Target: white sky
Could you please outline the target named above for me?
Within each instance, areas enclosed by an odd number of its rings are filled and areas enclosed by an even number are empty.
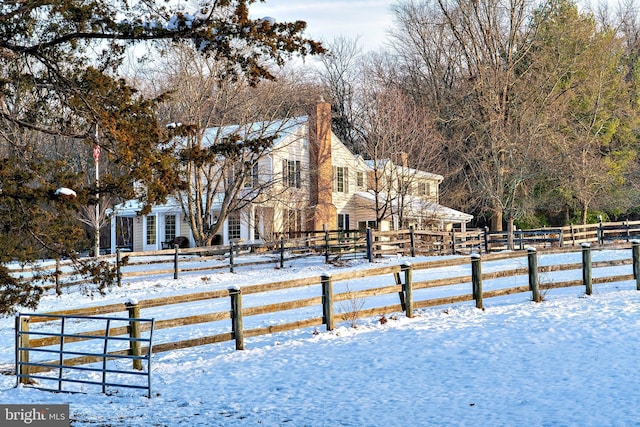
[[[393,22],[389,7],[396,2],[392,0],[326,0],[320,1],[298,0],[266,0],[266,2],[253,4],[250,8],[251,16],[256,17],[272,16],[278,21],[287,21],[302,20],[307,22],[307,36],[321,41],[330,42],[337,36],[344,36],[350,39],[358,37],[360,46],[365,50],[376,50],[382,46],[388,30]]]

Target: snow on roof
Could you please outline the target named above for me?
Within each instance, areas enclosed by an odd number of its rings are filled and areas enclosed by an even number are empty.
[[[434,202],[427,201],[415,196],[404,196],[404,207],[412,214],[420,216],[431,215],[435,216],[447,222],[462,222],[467,223],[473,219],[473,215],[468,214],[439,204]],[[376,200],[373,192],[356,192],[355,196],[365,200],[371,204]],[[382,194],[382,198],[386,198],[386,194]],[[392,202],[397,205],[397,199]]]
[[[119,216],[137,216],[143,207],[143,202],[136,199],[132,199],[119,204],[108,210],[108,214],[115,214]],[[168,197],[165,203],[161,205],[152,206],[152,213],[156,213],[176,211],[177,212],[181,211],[181,206],[178,200],[174,197]]]
[[[398,175],[421,177],[421,178],[430,179],[436,180],[440,182],[445,178],[441,175],[428,172],[408,167],[404,167],[400,165],[395,165],[391,159],[380,159],[376,160],[364,160],[365,163],[370,169],[375,170],[377,166],[378,169],[384,169],[388,164],[396,168]]]
[[[245,124],[239,124],[208,128],[205,132],[203,139],[203,146],[210,146],[220,139],[236,135],[245,140],[251,139],[276,137],[273,144],[274,147],[287,137],[291,135],[304,124],[308,122],[308,116],[299,116],[301,117],[264,121],[256,122]]]
[[[133,199],[117,205],[113,208],[108,210],[109,215],[116,213],[115,214],[119,216],[137,216],[143,207],[143,202]],[[167,198],[166,203],[152,206],[150,214],[167,213],[178,213],[182,212],[182,207],[179,201],[175,197],[171,196]],[[220,193],[215,193],[212,206],[212,210],[220,210],[224,198],[224,194]]]

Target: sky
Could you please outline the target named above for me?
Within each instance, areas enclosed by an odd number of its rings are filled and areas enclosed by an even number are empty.
[[[390,7],[396,3],[392,0],[329,0],[321,1],[269,0],[264,3],[256,3],[251,6],[251,14],[254,18],[269,16],[274,18],[278,21],[287,21],[302,20],[307,22],[307,36],[326,42],[331,42],[334,37],[341,36],[351,39],[358,37],[363,50],[377,50],[382,47],[388,30],[393,22]]]

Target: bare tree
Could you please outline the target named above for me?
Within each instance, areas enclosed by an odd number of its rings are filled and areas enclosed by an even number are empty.
[[[489,212],[493,230],[502,230],[504,216],[509,227],[513,227],[513,220],[522,215],[531,183],[539,169],[536,165],[538,158],[535,145],[539,140],[540,123],[535,120],[535,105],[540,96],[539,87],[531,82],[526,59],[534,40],[537,29],[530,19],[537,3],[529,0],[504,1],[500,0],[439,0],[431,2],[411,2],[396,8],[396,15],[401,28],[395,34],[400,62],[410,79],[399,82],[437,114],[440,131],[447,140],[445,160],[453,185],[465,185],[474,205]]]
[[[424,172],[431,170],[439,156],[442,145],[441,139],[435,130],[430,113],[414,102],[412,98],[397,88],[377,86],[371,83],[371,90],[367,93],[368,97],[358,124],[363,131],[361,138],[365,141],[364,153],[372,166],[368,184],[374,197],[375,211],[378,224],[384,219],[392,215],[397,216],[400,226],[404,225],[411,201],[417,193],[418,181],[424,177]]]
[[[627,20],[627,25],[615,27],[605,22],[606,13],[598,13],[602,20],[600,27],[591,14],[581,12],[573,2],[561,0],[536,1],[530,0],[428,0],[402,3],[394,8],[398,26],[394,35],[396,83],[434,113],[439,131],[446,141],[441,162],[449,191],[448,202],[459,206],[465,202],[479,215],[488,214],[493,230],[502,230],[504,222],[511,229],[515,221],[532,217],[537,211],[564,205],[563,209],[580,211],[582,221],[586,221],[586,211],[597,202],[602,207],[622,184],[630,169],[633,153],[634,90],[627,85],[634,82],[637,58],[628,49],[624,59],[616,28],[624,28],[634,41],[633,20]]]
[[[319,58],[322,65],[319,74],[321,83],[326,88],[331,99],[333,113],[332,122],[332,128],[334,132],[349,149],[357,153],[362,151],[362,140],[357,128],[357,118],[359,114],[358,102],[361,79],[361,70],[363,57],[361,49],[358,44],[358,39],[352,40],[340,36],[327,45],[327,52]]]
[[[246,209],[251,205],[268,203],[282,196],[288,189],[280,184],[283,176],[275,176],[272,169],[265,160],[274,143],[283,132],[287,132],[300,123],[295,118],[303,111],[295,101],[300,98],[294,95],[298,83],[284,76],[280,82],[265,82],[256,88],[238,79],[220,80],[220,64],[194,55],[190,51],[177,50],[167,65],[169,73],[164,80],[167,89],[172,91],[171,100],[164,114],[171,130],[176,136],[174,148],[178,154],[177,168],[181,171],[182,183],[175,194],[190,225],[197,246],[211,245],[227,219],[247,215]]]

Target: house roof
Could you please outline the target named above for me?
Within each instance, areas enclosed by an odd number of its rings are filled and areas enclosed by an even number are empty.
[[[132,217],[137,216],[143,207],[143,202],[133,199],[119,204],[108,210],[108,214],[115,214],[119,216],[128,217],[126,216]],[[177,199],[173,197],[168,197],[165,203],[160,205],[152,205],[152,214],[161,213],[174,212],[178,213],[181,212],[181,207]]]
[[[238,135],[242,139],[248,139],[269,138],[277,135],[273,142],[273,149],[280,143],[309,121],[309,116],[301,116],[299,117],[256,122],[245,124],[240,124],[217,127],[213,127],[206,129],[203,137],[203,146],[207,147],[214,144],[218,140],[234,135]]]
[[[434,202],[427,201],[415,196],[404,196],[404,207],[409,216],[419,216],[417,217],[433,216],[447,223],[468,223],[473,219],[473,215],[468,214],[439,204]],[[373,192],[358,192],[354,195],[367,203],[372,205],[375,201],[375,196]],[[397,209],[397,200],[392,201]],[[387,197],[383,193],[382,197]]]
[[[442,182],[445,178],[441,175],[432,173],[412,168],[394,164],[391,159],[382,159],[378,160],[364,160],[365,163],[370,169],[375,170],[377,165],[378,169],[383,169],[389,165],[395,168],[399,176],[400,175],[435,180]]]

